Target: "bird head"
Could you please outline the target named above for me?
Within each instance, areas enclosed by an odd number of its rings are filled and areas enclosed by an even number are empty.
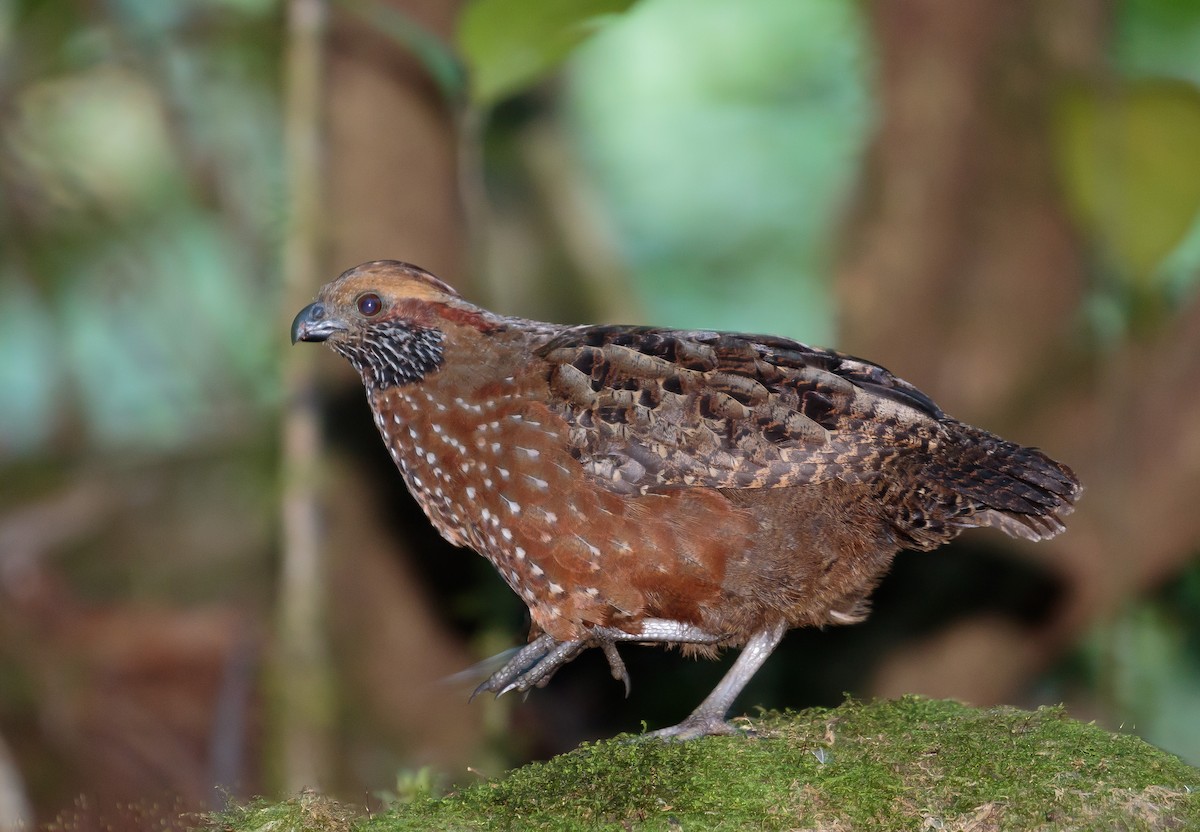
[[[479,314],[477,309],[464,301],[452,287],[418,267],[397,261],[373,261],[350,269],[322,288],[316,301],[301,309],[292,322],[291,335],[293,344],[299,341],[323,342],[348,359],[360,373],[368,387],[388,387],[416,382],[438,369],[443,362],[446,322]]]

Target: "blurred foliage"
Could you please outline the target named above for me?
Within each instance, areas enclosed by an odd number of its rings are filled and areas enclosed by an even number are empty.
[[[1136,327],[1155,320],[1156,300],[1165,296],[1159,266],[1195,225],[1200,206],[1200,111],[1200,88],[1181,80],[1146,79],[1126,82],[1107,92],[1075,90],[1062,97],[1057,114],[1058,147],[1067,195],[1082,224],[1099,241],[1117,268],[1127,294],[1127,309]]]
[[[4,298],[0,313],[0,458],[50,447],[162,449],[242,432],[268,411],[275,395],[275,333],[263,322],[274,317],[276,231],[280,208],[275,52],[279,41],[276,3],[238,0],[162,4],[124,0],[101,14],[88,14],[84,3],[19,3],[9,16],[1,80],[6,104],[0,124],[0,217],[4,254],[0,267]]]
[[[1098,691],[1121,716],[1125,728],[1174,753],[1195,765],[1200,764],[1200,708],[1200,568],[1193,568],[1149,598],[1133,600],[1119,615],[1097,627],[1075,657],[1066,663],[1062,671],[1063,682]]]
[[[833,342],[835,317],[828,280],[833,236],[856,175],[872,118],[866,36],[856,5],[837,2],[796,3],[780,0],[695,4],[682,0],[646,1],[583,46],[570,63],[565,107],[582,155],[611,218],[648,319],[664,324],[775,332],[822,343]]]
[[[1116,25],[1112,52],[1116,77],[1112,85],[1099,89],[1073,89],[1064,96],[1058,116],[1058,148],[1065,190],[1089,232],[1097,239],[1109,259],[1090,303],[1091,320],[1102,339],[1111,342],[1131,330],[1150,331],[1200,283],[1200,214],[1196,192],[1197,124],[1200,114],[1200,6],[1190,0],[1127,0],[1116,4]]]
[[[523,90],[561,63],[577,45],[630,6],[634,0],[472,0],[460,16],[456,40],[458,48],[470,68],[471,99],[479,106],[493,104],[504,97]]]

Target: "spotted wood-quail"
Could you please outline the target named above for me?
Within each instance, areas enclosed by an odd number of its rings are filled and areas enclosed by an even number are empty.
[[[851,624],[866,617],[866,600],[899,549],[930,550],[969,527],[990,526],[1033,541],[1056,535],[1081,489],[1072,471],[1037,450],[1016,445],[945,415],[925,394],[876,364],[779,337],[630,326],[565,326],[501,316],[470,304],[445,282],[410,264],[379,260],[350,269],[325,287],[293,320],[292,341],[324,341],[359,370],[381,435],[406,484],[442,535],[485,556],[531,609],[531,640],[478,689],[499,694],[543,685],[558,668],[591,646],[603,649],[615,677],[629,684],[616,642],[663,643],[708,656],[733,645],[744,649],[726,676],[687,720],[654,736],[674,739],[731,732],[724,715],[789,627]]]

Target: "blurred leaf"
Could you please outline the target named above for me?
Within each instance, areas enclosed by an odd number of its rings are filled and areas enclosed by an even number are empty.
[[[1200,202],[1200,90],[1186,81],[1160,80],[1132,81],[1112,95],[1100,95],[1090,91],[1074,91],[1061,98],[1056,114],[1058,160],[1067,196],[1080,221],[1101,240],[1127,276],[1144,288],[1161,262],[1180,242],[1194,222]]]
[[[612,16],[626,11],[634,0],[477,0],[467,6],[460,19],[457,34],[457,44],[470,69],[471,99],[478,104],[490,104],[527,86],[549,72],[567,56],[573,48],[592,34]]]

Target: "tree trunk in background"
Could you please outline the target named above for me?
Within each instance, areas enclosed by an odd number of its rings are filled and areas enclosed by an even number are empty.
[[[877,50],[881,119],[838,273],[845,349],[878,360],[932,394],[950,413],[1025,443],[1036,443],[1074,467],[1088,489],[1064,536],[1026,550],[1067,581],[1066,599],[1051,619],[1035,632],[996,620],[973,619],[891,656],[874,683],[881,695],[919,691],[984,704],[1011,699],[1074,638],[1125,599],[1172,575],[1196,553],[1191,548],[1200,530],[1200,330],[1200,307],[1193,306],[1153,340],[1124,346],[1089,365],[1080,333],[1087,272],[1085,244],[1074,231],[1056,184],[1050,127],[1055,95],[1068,80],[1104,81],[1110,5],[1096,0],[1049,4],[1032,1],[951,4],[928,0],[878,0],[867,7]]]
[[[460,287],[468,264],[457,186],[456,134],[453,115],[423,68],[398,44],[343,13],[336,20],[331,45],[329,98],[331,265],[335,274],[358,263],[375,259],[398,259],[416,263]],[[402,0],[388,4],[449,42],[460,4],[435,0]]]
[[[839,273],[844,346],[865,356],[885,356],[892,369],[932,393],[949,411],[969,421],[1005,413],[1032,374],[1037,375],[1066,339],[1084,289],[1084,252],[1060,201],[1048,143],[1052,102],[1060,83],[1073,74],[1094,75],[1105,32],[1102,2],[1073,2],[1054,13],[1033,1],[950,4],[928,0],[872,3],[870,23],[876,44],[881,124],[867,161],[865,195]]]
[[[423,69],[402,46],[335,6],[329,61],[328,113],[329,279],[348,267],[372,259],[399,259],[419,264],[462,287],[468,262],[457,189],[456,134],[452,113]],[[430,764],[459,772],[480,741],[484,709],[470,706],[457,689],[439,686],[439,680],[475,661],[424,600],[423,590],[376,494],[363,485],[364,473],[340,464],[332,469],[328,517],[334,645],[354,690],[344,693],[352,734],[360,738],[359,752],[372,761],[372,770],[389,770],[378,763],[399,751],[407,757],[399,766]],[[449,41],[459,4],[437,0],[406,0],[389,4],[399,12]],[[364,404],[362,425],[334,424],[331,431],[375,431]],[[348,369],[326,365],[337,384],[360,386]]]

